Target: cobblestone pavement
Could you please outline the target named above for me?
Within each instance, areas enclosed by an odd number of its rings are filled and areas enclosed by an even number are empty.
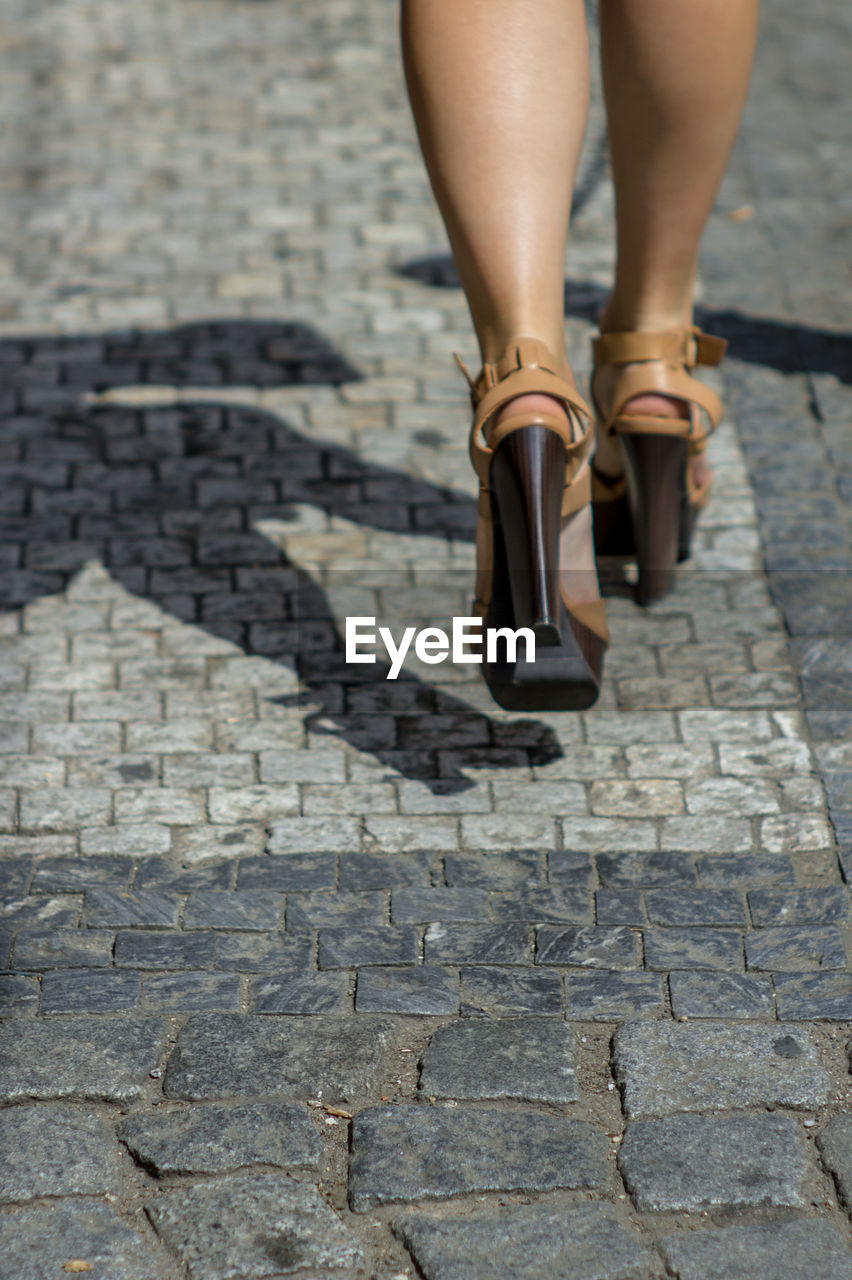
[[[26,1280],[84,1271],[98,1280],[310,1278],[634,1280],[844,1280],[852,1275],[852,1114],[847,876],[852,869],[852,483],[848,239],[849,131],[842,107],[851,25],[830,0],[769,5],[747,124],[708,231],[702,281],[703,322],[733,340],[720,383],[730,414],[711,446],[719,483],[675,595],[649,612],[636,610],[625,581],[608,579],[614,642],[601,702],[587,714],[517,717],[494,708],[473,670],[411,662],[393,683],[383,667],[345,668],[337,645],[344,615],[375,615],[394,628],[467,612],[474,513],[463,388],[450,366],[454,348],[473,361],[471,335],[404,107],[391,0],[261,3],[244,0],[54,0],[49,6],[8,0],[3,33],[0,306],[3,575],[0,820],[2,993],[0,1278]],[[587,371],[590,321],[611,267],[611,197],[602,177],[602,115],[596,92],[567,265],[566,320],[574,367]]]

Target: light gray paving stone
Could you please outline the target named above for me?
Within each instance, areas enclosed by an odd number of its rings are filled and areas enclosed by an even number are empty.
[[[630,1124],[619,1150],[618,1165],[636,1208],[642,1212],[755,1207],[803,1207],[808,1199],[806,1182],[810,1164],[803,1139],[795,1121],[787,1116],[764,1114],[729,1116],[674,1115],[661,1119],[639,1119]]]
[[[629,1117],[774,1105],[795,1108],[818,1108],[829,1099],[830,1082],[807,1031],[795,1025],[775,1025],[707,1023],[698,1026],[663,1022],[637,1022],[618,1027],[613,1040],[613,1059],[616,1082],[621,1086],[624,1109]]]
[[[118,1128],[118,1135],[140,1163],[159,1176],[224,1173],[247,1165],[262,1164],[287,1168],[300,1167],[314,1169],[319,1163],[321,1148],[318,1134],[305,1107],[266,1102],[239,1106],[200,1105],[150,1114],[136,1114],[122,1121]]]
[[[0,1203],[19,1203],[46,1196],[99,1195],[118,1192],[120,1175],[119,1154],[111,1128],[102,1117],[79,1111],[65,1104],[9,1107],[0,1110],[0,1149],[4,1152],[0,1167]]]
[[[576,1038],[569,1026],[551,1019],[520,1018],[481,1022],[460,1022],[439,1030],[434,1035],[424,1055],[419,1088],[424,1096],[460,1099],[487,1099],[512,1098],[535,1102],[569,1103],[579,1099],[576,1069]]]
[[[272,1172],[225,1175],[197,1186],[182,1188],[148,1204],[147,1210],[156,1232],[186,1267],[190,1280],[237,1280],[237,1276],[255,1279],[308,1272],[335,1275],[360,1265],[364,1256],[358,1240],[320,1196],[315,1187]]]
[[[852,1114],[847,1112],[836,1115],[827,1124],[816,1140],[824,1163],[834,1177],[842,1203],[852,1212]]]
[[[358,1114],[353,1122],[350,1167],[350,1205],[358,1213],[382,1204],[448,1197],[492,1190],[540,1191],[558,1188],[590,1188],[600,1185],[606,1176],[607,1139],[582,1121],[531,1112],[486,1109],[464,1110],[423,1104],[369,1109]]]
[[[0,1280],[53,1280],[68,1273],[60,1269],[60,1260],[88,1262],[87,1280],[169,1280],[173,1274],[173,1261],[160,1246],[131,1229],[113,1209],[101,1203],[83,1199],[30,1206],[0,1213]]]
[[[620,1224],[610,1206],[599,1204],[574,1205],[565,1209],[540,1203],[505,1207],[497,1213],[432,1218],[424,1214],[404,1216],[393,1221],[393,1229],[409,1249],[426,1280],[497,1280],[497,1276],[522,1280],[612,1280],[649,1280],[654,1264],[636,1232]]]
[[[385,1055],[393,1041],[393,1026],[389,1021],[371,1018],[226,1015],[203,1014],[191,1017],[180,1033],[165,1074],[165,1092],[169,1097],[201,1100],[243,1095],[263,1095],[295,1100],[317,1096],[321,1090],[323,1098],[372,1098],[378,1091]]]
[[[165,1040],[166,1023],[158,1017],[125,1017],[118,1021],[92,1017],[53,1017],[49,1019],[19,1020],[0,1027],[0,1097],[9,1102],[37,1099],[75,1099],[129,1102],[141,1096],[151,1070],[155,1068]]]
[[[835,1228],[825,1221],[811,1218],[805,1220],[718,1228],[712,1231],[684,1232],[663,1237],[659,1244],[670,1272],[680,1280],[783,1280],[852,1280],[852,1254]]]

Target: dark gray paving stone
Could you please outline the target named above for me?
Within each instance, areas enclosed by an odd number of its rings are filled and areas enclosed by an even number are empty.
[[[139,973],[104,969],[69,969],[46,972],[42,980],[40,1012],[46,1014],[79,1012],[94,1013],[125,1012],[133,1008],[138,1003],[140,984]]]
[[[289,933],[304,934],[323,927],[359,927],[365,925],[379,926],[387,923],[387,893],[378,891],[356,892],[317,891],[312,893],[288,895],[286,907],[286,928]]]
[[[530,927],[522,922],[497,925],[483,925],[434,923],[429,925],[424,936],[424,958],[428,962],[459,964],[490,964],[495,965],[530,964],[532,957],[532,937]]]
[[[136,969],[204,969],[212,967],[216,936],[213,932],[196,932],[185,934],[177,931],[123,930],[116,933],[114,949],[114,962],[117,967],[128,967]]]
[[[205,1105],[148,1115],[137,1114],[121,1122],[117,1134],[143,1166],[159,1176],[224,1173],[247,1165],[262,1164],[288,1168],[300,1167],[316,1169],[322,1152],[319,1136],[306,1108],[267,1102],[233,1107]]]
[[[385,927],[339,928],[322,929],[319,933],[319,966],[324,969],[339,967],[350,968],[366,965],[403,965],[416,964],[419,960],[420,945],[417,931],[413,926]]]
[[[490,895],[492,913],[496,919],[504,921],[522,921],[532,923],[550,922],[583,925],[592,923],[594,913],[592,895],[584,890],[532,887],[513,892],[501,892]]]
[[[794,1021],[803,1020],[852,1021],[852,973],[832,973],[776,974],[773,978],[778,1016]]]
[[[394,890],[391,896],[391,916],[393,923],[399,925],[435,922],[473,922],[487,920],[489,916],[487,894],[482,890],[471,888],[431,888],[409,887]]]
[[[670,973],[669,984],[673,1013],[676,1018],[758,1019],[774,1017],[773,991],[769,978],[762,975],[695,970]]]
[[[673,888],[668,890],[656,889],[648,891],[645,896],[648,914],[652,923],[665,926],[725,926],[744,926],[746,922],[744,896],[736,890],[720,889],[690,889]]]
[[[852,1210],[852,1113],[841,1113],[830,1120],[817,1138],[817,1143],[824,1163],[834,1177],[841,1201],[848,1209]]]
[[[174,894],[164,894],[148,889],[132,891],[106,889],[86,890],[84,899],[83,924],[92,928],[143,927],[177,927],[181,898]]]
[[[5,970],[9,967],[9,960],[11,951],[12,935],[10,930],[0,930],[0,967]]]
[[[191,1017],[181,1031],[166,1070],[165,1089],[167,1096],[199,1100],[245,1095],[274,1096],[295,1100],[313,1097],[322,1089],[323,1099],[373,1097],[377,1091],[386,1053],[393,1040],[393,1024],[386,1020],[352,1017],[320,1018],[201,1014]]]
[[[517,1280],[609,1280],[649,1280],[653,1264],[637,1233],[621,1225],[609,1205],[585,1204],[562,1209],[539,1203],[504,1207],[497,1213],[436,1218],[424,1215],[408,1215],[393,1221],[393,1230],[410,1251],[426,1280],[482,1280],[486,1277],[510,1277]]]
[[[343,971],[322,973],[312,971],[274,974],[258,978],[250,984],[249,997],[250,1006],[256,1013],[281,1014],[346,1014],[352,1012],[351,977]]]
[[[509,855],[451,854],[444,857],[444,878],[450,887],[467,887],[494,891],[517,890],[540,887],[545,884],[546,872],[544,855],[533,851],[514,851]]]
[[[313,968],[315,944],[311,936],[283,936],[279,934],[261,935],[239,934],[222,934],[217,936],[216,963],[219,969],[230,969],[253,973],[276,973],[301,972]]]
[[[759,927],[790,925],[827,925],[845,920],[848,916],[849,890],[844,887],[835,887],[798,889],[756,889],[749,892],[748,899],[754,924]]]
[[[547,861],[549,878],[553,884],[563,884],[575,890],[591,890],[595,879],[595,867],[590,854],[574,850],[548,850]]]
[[[136,889],[150,889],[165,893],[185,893],[199,889],[227,890],[231,887],[234,875],[233,859],[226,862],[209,862],[185,866],[163,856],[143,858],[137,867],[134,883]]]
[[[78,921],[82,905],[82,897],[78,895],[34,896],[4,897],[0,904],[0,924],[15,930],[29,927],[36,928],[41,927],[55,929],[75,926]]]
[[[141,1001],[145,1009],[158,1012],[175,1012],[201,1010],[237,1011],[240,1006],[240,979],[238,974],[195,972],[153,974],[143,979]]]
[[[641,934],[629,928],[608,928],[596,926],[577,929],[547,925],[536,928],[536,963],[598,968],[608,970],[635,969],[641,967]]]
[[[460,972],[460,1013],[465,1016],[510,1017],[528,1014],[537,1014],[562,1017],[562,985],[558,973],[546,970],[529,971],[519,968],[482,967],[478,968],[462,968]]]
[[[34,1205],[0,1214],[0,1280],[54,1280],[67,1274],[58,1267],[58,1260],[85,1260],[92,1268],[84,1274],[89,1280],[166,1280],[173,1275],[173,1262],[158,1245],[131,1230],[113,1209],[96,1202],[83,1200],[75,1202],[62,1201],[45,1205]]]
[[[746,934],[746,961],[749,969],[800,973],[810,971],[846,969],[847,961],[843,935],[837,926],[785,926],[751,931]]]
[[[436,1031],[424,1055],[419,1088],[423,1095],[457,1099],[487,1099],[510,1098],[536,1102],[568,1103],[578,1101],[579,1095],[576,1073],[576,1036],[563,1022],[550,1019],[521,1018],[456,1023]]]
[[[569,972],[564,975],[565,1017],[571,1019],[616,1022],[629,1018],[659,1015],[664,1012],[663,978],[659,975],[647,973],[602,972]]]
[[[538,1113],[485,1109],[466,1110],[424,1105],[373,1108],[359,1113],[353,1121],[350,1167],[350,1205],[355,1212],[363,1212],[378,1205],[496,1190],[548,1190],[558,1188],[587,1188],[600,1185],[607,1173],[607,1140],[584,1122]]]
[[[598,925],[611,926],[635,926],[642,927],[647,924],[642,891],[638,889],[601,889],[595,893],[595,920]]]
[[[366,967],[358,970],[355,1001],[357,1013],[383,1013],[431,1015],[457,1014],[459,1007],[459,981],[457,971],[427,964],[406,968]]]
[[[815,1109],[827,1102],[830,1083],[807,1032],[796,1025],[723,1024],[684,1025],[665,1022],[636,1022],[618,1028],[613,1039],[613,1062],[616,1081],[621,1086],[624,1109],[628,1116],[663,1115],[674,1112],[713,1111],[769,1105]]]
[[[394,889],[409,886],[428,886],[431,867],[436,860],[435,855],[424,853],[389,855],[366,853],[346,853],[339,857],[338,886],[342,891],[359,890]]]
[[[40,985],[36,977],[4,974],[0,976],[0,1018],[10,1016],[18,1016],[35,1012],[40,998]]]
[[[364,1258],[358,1241],[311,1185],[294,1181],[285,1174],[256,1172],[221,1176],[197,1186],[178,1189],[148,1204],[147,1211],[157,1233],[187,1268],[190,1280],[234,1280],[238,1277],[257,1278],[308,1271],[327,1275],[360,1265]]]
[[[288,855],[265,855],[241,859],[238,871],[237,888],[241,890],[259,890],[287,892],[334,889],[336,881],[336,859],[333,853],[307,853]]]
[[[212,890],[198,890],[188,896],[184,913],[184,928],[189,929],[208,929],[266,931],[279,927],[282,922],[283,895],[277,893],[258,890],[223,892]]]
[[[131,857],[102,855],[104,856],[52,857],[40,859],[36,865],[30,887],[31,892],[52,894],[73,893],[100,887],[119,889],[128,887],[135,866]]]
[[[697,857],[696,867],[701,884],[711,887],[731,887],[750,888],[761,881],[767,884],[786,885],[795,885],[795,871],[791,858],[779,855],[757,855],[740,854],[736,855],[712,855]]]
[[[696,881],[695,867],[687,853],[622,853],[598,854],[595,860],[601,885],[606,888],[648,887],[678,885],[678,892],[682,894],[689,885],[694,885]]]
[[[680,1280],[774,1280],[852,1280],[852,1254],[836,1230],[827,1222],[812,1218],[799,1221],[719,1228],[710,1231],[684,1232],[664,1237],[660,1242],[660,1248],[669,1269]]]
[[[65,966],[109,967],[111,963],[114,934],[109,930],[58,929],[20,929],[15,938],[13,963],[17,969],[45,970]]]
[[[642,1212],[755,1207],[801,1207],[808,1203],[806,1182],[811,1167],[804,1141],[795,1122],[788,1116],[765,1114],[732,1116],[673,1115],[662,1119],[639,1119],[629,1125],[618,1155],[618,1166],[637,1209]]]
[[[743,945],[742,936],[739,932],[699,927],[694,928],[646,929],[643,934],[645,966],[650,969],[663,971],[695,968],[700,969],[739,970],[743,969]]]
[[[123,1018],[119,1021],[80,1017],[21,1020],[0,1026],[0,1097],[9,1103],[29,1099],[75,1099],[96,1101],[129,1102],[140,1097],[151,1070],[155,1068],[165,1040],[166,1026],[164,1020],[154,1017]]]
[[[44,1105],[8,1107],[0,1110],[0,1149],[4,1153],[0,1165],[0,1203],[19,1203],[46,1196],[101,1195],[119,1191],[119,1154],[111,1128],[101,1117],[80,1112],[62,1103]]]
[[[15,895],[24,895],[33,877],[33,863],[31,859],[22,855],[18,856],[0,858],[0,895],[7,899]]]

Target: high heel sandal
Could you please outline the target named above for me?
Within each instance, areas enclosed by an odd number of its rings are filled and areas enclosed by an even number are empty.
[[[593,498],[596,554],[637,559],[638,566],[637,602],[646,606],[670,591],[675,564],[688,558],[696,515],[708,500],[711,484],[695,485],[688,459],[706,449],[707,439],[722,417],[723,405],[714,391],[689,373],[696,365],[715,366],[720,362],[728,343],[693,326],[683,331],[663,333],[629,332],[599,334],[594,340],[593,400],[596,412],[596,430],[618,439],[625,467],[622,477],[607,477],[593,467]],[[624,406],[635,397],[650,394],[662,395],[687,402],[689,417],[664,417],[624,413]],[[629,365],[616,377],[609,414],[602,413],[594,391],[594,375],[604,365]]]
[[[591,501],[589,458],[593,442],[591,412],[578,393],[568,366],[537,339],[519,338],[495,365],[486,364],[475,382],[456,356],[469,384],[474,411],[469,454],[480,481],[477,582],[474,610],[488,630],[530,628],[535,638],[535,661],[528,661],[521,641],[514,657],[503,639],[493,661],[484,661],[484,677],[497,704],[509,710],[577,710],[590,706],[598,696],[608,638],[603,601],[575,604],[561,589],[559,562],[560,523]],[[563,405],[566,413],[520,410],[496,421],[501,409],[518,396],[536,393],[551,396]]]

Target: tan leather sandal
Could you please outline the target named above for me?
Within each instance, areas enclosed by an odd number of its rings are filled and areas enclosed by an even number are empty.
[[[510,710],[571,710],[589,707],[598,696],[608,638],[603,600],[577,604],[565,595],[560,582],[559,545],[562,522],[591,501],[589,459],[593,442],[592,414],[576,388],[569,366],[537,339],[517,338],[495,364],[486,364],[475,381],[456,357],[469,384],[474,412],[469,454],[480,481],[475,611],[487,630],[529,628],[535,637],[535,660],[529,661],[522,643],[515,650],[502,637],[493,659],[483,664],[484,677],[497,703]],[[537,393],[552,397],[563,405],[567,413],[518,411],[496,421],[501,409],[518,396]]]
[[[596,553],[600,556],[636,557],[639,573],[636,595],[639,604],[648,604],[668,593],[672,585],[674,565],[688,557],[695,517],[709,498],[711,482],[696,486],[688,458],[705,451],[708,438],[720,420],[724,409],[718,395],[689,372],[698,365],[717,366],[726,350],[726,341],[693,328],[665,333],[621,332],[599,334],[593,341],[592,397],[596,412],[596,431],[618,439],[625,467],[622,476],[608,477],[593,467],[593,494]],[[688,417],[662,417],[624,413],[624,408],[633,398],[649,394],[663,395],[687,402]],[[609,413],[603,412],[594,391],[595,376],[604,365],[627,366],[616,377]]]

